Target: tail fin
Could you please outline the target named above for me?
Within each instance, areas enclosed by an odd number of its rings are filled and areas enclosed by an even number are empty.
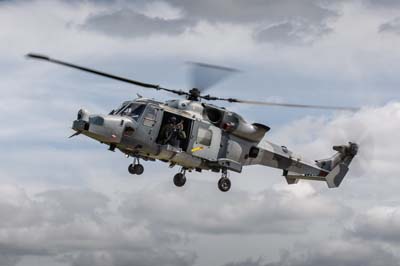
[[[329,188],[334,188],[339,186],[347,173],[349,169],[349,166],[352,160],[358,151],[358,144],[350,142],[348,145],[335,146],[332,148],[338,152],[331,158],[324,160],[320,160],[316,162],[318,166],[329,172],[325,179]]]

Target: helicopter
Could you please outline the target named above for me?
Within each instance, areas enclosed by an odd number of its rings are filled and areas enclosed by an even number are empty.
[[[333,106],[294,104],[244,100],[233,98],[223,98],[204,94],[204,87],[195,87],[187,91],[164,88],[159,85],[141,82],[73,64],[39,54],[29,53],[28,58],[50,62],[142,87],[172,93],[184,97],[163,102],[141,97],[123,102],[119,107],[106,114],[91,114],[85,109],[80,109],[77,114],[77,118],[73,121],[72,128],[75,132],[71,137],[79,135],[84,135],[108,146],[109,151],[119,150],[127,156],[133,158],[133,162],[128,167],[129,174],[142,175],[145,169],[139,160],[152,161],[161,161],[167,163],[172,167],[178,165],[181,169],[173,178],[173,183],[178,187],[184,186],[186,182],[186,172],[210,170],[221,174],[217,187],[223,192],[229,191],[231,187],[231,182],[228,176],[229,171],[241,173],[244,166],[261,165],[281,169],[282,173],[288,184],[296,184],[300,180],[324,181],[329,188],[335,188],[339,186],[347,173],[351,162],[357,154],[359,147],[357,143],[351,142],[343,145],[333,146],[335,153],[330,158],[317,160],[309,160],[291,151],[285,146],[274,144],[266,139],[266,133],[271,129],[266,125],[259,123],[250,123],[237,113],[209,103],[209,101],[220,101],[260,105],[299,108],[310,108],[354,111],[359,108]],[[200,63],[192,63],[198,69],[207,69],[234,73],[235,69]]]

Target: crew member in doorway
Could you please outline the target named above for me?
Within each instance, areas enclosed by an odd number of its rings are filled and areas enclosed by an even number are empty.
[[[169,144],[175,147],[179,148],[181,140],[185,140],[186,138],[186,134],[184,130],[183,123],[183,121],[177,122],[177,117],[173,116],[169,118],[168,123],[164,125],[161,131],[162,141],[162,145]]]

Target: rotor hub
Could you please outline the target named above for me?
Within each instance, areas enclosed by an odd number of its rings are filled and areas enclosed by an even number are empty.
[[[189,95],[188,93],[187,99],[193,101],[199,101],[200,99],[201,93],[199,89],[197,88],[191,88],[193,89],[189,90]]]

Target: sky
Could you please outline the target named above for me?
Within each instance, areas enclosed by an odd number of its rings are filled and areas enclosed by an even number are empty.
[[[400,266],[400,209],[398,172],[400,117],[399,87],[400,83],[400,2],[392,0],[320,1],[221,0],[217,1],[152,0],[22,1],[2,0],[0,4],[0,78],[1,82],[0,121],[0,257],[0,266],[52,265],[63,266],[109,265],[114,266],[180,265],[185,266],[300,266],[304,265],[349,266]],[[303,110],[217,103],[239,113],[249,121],[262,123],[272,127],[265,138],[311,159],[327,158],[333,154],[332,146],[353,141],[360,143],[360,150],[341,186],[336,189],[328,189],[326,184],[302,181],[295,185],[287,185],[279,170],[258,166],[246,167],[241,174],[231,173],[232,189],[226,194],[217,189],[218,173],[189,173],[184,188],[173,186],[172,177],[178,170],[160,162],[146,162],[143,176],[131,176],[126,169],[132,160],[82,135],[68,140],[77,111],[83,107],[94,113],[107,113],[123,101],[136,98],[137,94],[161,100],[174,99],[174,95],[140,88],[54,65],[26,59],[23,55],[34,52],[145,82],[158,84],[171,89],[190,89],[187,61],[194,61],[230,67],[241,70],[208,91],[216,96],[279,102],[352,106],[361,107],[358,112],[335,112],[323,110]]]

